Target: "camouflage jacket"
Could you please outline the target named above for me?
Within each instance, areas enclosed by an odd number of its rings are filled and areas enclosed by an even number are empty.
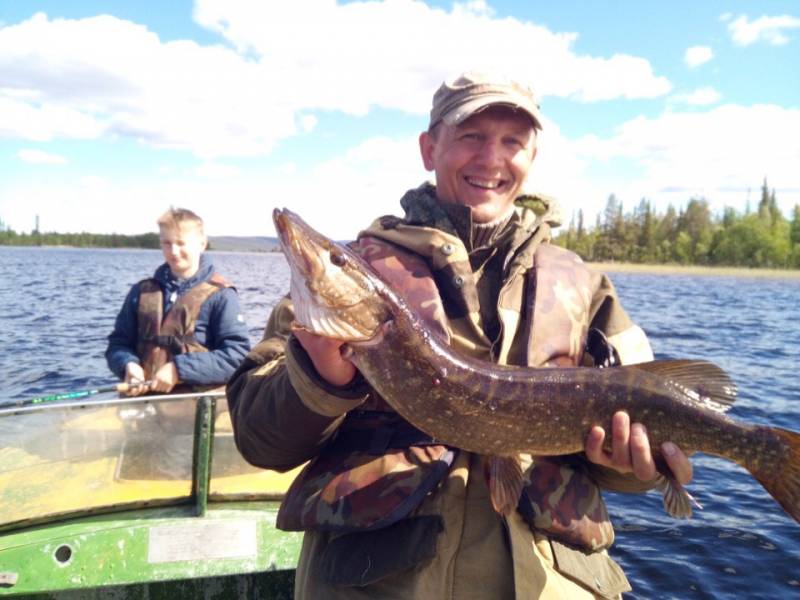
[[[321,557],[307,559],[322,569],[333,560],[329,576],[348,571],[330,549],[348,537],[347,529],[389,531],[403,524],[395,522],[398,515],[417,525],[421,516],[433,514],[441,477],[452,478],[460,458],[454,461],[453,450],[434,445],[414,445],[375,452],[354,453],[345,445],[346,462],[334,451],[342,423],[348,431],[358,427],[365,409],[383,409],[363,381],[356,380],[347,388],[333,388],[318,377],[301,347],[288,333],[293,313],[286,299],[271,314],[264,340],[256,347],[228,387],[237,445],[248,460],[269,468],[287,469],[320,455],[297,486],[309,486],[300,503],[288,511],[301,525],[309,498],[315,502],[308,526],[347,522]],[[490,361],[536,366],[579,362],[588,324],[612,337],[631,329],[632,324],[619,304],[609,280],[576,265],[576,256],[547,245],[553,214],[546,202],[520,206],[507,231],[503,252],[493,257],[502,269],[502,281],[496,296],[499,327],[491,339],[486,333],[472,257],[443,212],[438,209],[428,187],[411,191],[404,199],[406,219],[381,218],[362,234],[358,247],[383,275],[392,270],[393,261],[421,260],[435,283],[440,297],[414,301],[459,350]],[[606,523],[605,509],[595,482],[619,489],[643,489],[639,484],[574,456],[567,461],[529,460],[527,510],[521,510],[535,531],[566,535],[567,541],[583,521]],[[593,588],[600,572],[606,590],[616,593],[627,588],[624,576],[604,554],[591,557],[554,541],[550,553],[555,555],[558,568]],[[611,543],[611,526],[593,530],[597,539],[584,544],[599,549]],[[359,500],[358,491],[375,484],[382,502],[375,502],[375,489]],[[515,568],[527,565],[526,553],[513,552]],[[536,316],[559,315],[534,327],[534,303]],[[567,511],[551,498],[571,497]],[[384,252],[387,243],[403,249],[393,256]],[[413,264],[394,271],[414,275]],[[547,331],[547,323],[556,324],[562,331]],[[387,485],[386,473],[394,476],[396,485]],[[471,470],[467,486],[477,477]],[[414,295],[413,284],[404,291]],[[564,283],[564,277],[581,279]],[[347,495],[349,502],[336,502]]]

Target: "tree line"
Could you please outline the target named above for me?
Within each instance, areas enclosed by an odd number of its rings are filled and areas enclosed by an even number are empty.
[[[678,211],[671,205],[662,213],[656,212],[649,200],[643,199],[631,212],[623,213],[623,205],[613,194],[609,197],[604,211],[598,215],[594,228],[585,227],[582,209],[571,221],[567,229],[556,237],[555,242],[577,253],[586,261],[617,261],[654,264],[670,263],[688,265],[738,266],[758,268],[800,268],[800,205],[795,205],[791,219],[787,219],[778,208],[774,189],[770,190],[765,178],[757,210],[751,210],[749,206],[741,213],[727,206],[720,215],[713,215],[706,200],[702,198],[692,198],[684,208]]]
[[[60,246],[83,247],[120,248],[148,248],[157,249],[161,247],[158,233],[149,233],[134,235],[112,234],[98,234],[85,232],[77,233],[40,232],[34,231],[30,233],[18,233],[3,226],[2,220],[0,220],[0,245],[21,246]]]

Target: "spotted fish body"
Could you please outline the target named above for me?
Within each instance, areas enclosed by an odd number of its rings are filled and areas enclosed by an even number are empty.
[[[418,318],[401,298],[352,251],[325,238],[289,211],[275,211],[274,219],[292,274],[292,297],[299,323],[311,332],[346,341],[344,352],[375,390],[405,419],[441,443],[488,456],[512,457],[521,453],[550,456],[582,452],[589,430],[597,424],[610,431],[612,414],[624,409],[633,422],[644,423],[653,449],[668,439],[687,452],[699,451],[729,459],[748,469],[794,519],[800,522],[800,433],[735,421],[723,413],[734,399],[735,387],[720,369],[705,361],[661,361],[610,368],[559,368],[537,369],[500,365],[468,357],[453,350]],[[687,517],[685,504],[669,512]]]

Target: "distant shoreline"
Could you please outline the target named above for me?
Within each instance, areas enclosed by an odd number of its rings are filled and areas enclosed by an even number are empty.
[[[596,271],[610,273],[631,273],[654,274],[685,275],[719,276],[800,280],[800,270],[794,269],[777,269],[719,266],[663,264],[648,264],[617,262],[586,262],[587,266]],[[21,248],[25,247],[54,248],[94,249],[109,250],[157,250],[159,249],[132,246],[123,247],[83,246],[48,244],[36,245],[22,245],[0,244],[1,247]],[[226,248],[212,247],[208,250],[215,252],[233,252],[267,254],[280,252],[280,246],[276,245],[264,248]]]
[[[615,262],[595,262],[586,264],[594,270],[609,273],[634,273],[719,276],[800,280],[800,270],[791,270],[759,268],[713,266],[691,265],[661,264],[646,264]]]

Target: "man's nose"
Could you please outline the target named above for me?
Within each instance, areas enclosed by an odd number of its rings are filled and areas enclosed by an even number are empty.
[[[503,155],[501,142],[487,138],[481,146],[477,157],[481,163],[491,167],[501,163]]]

